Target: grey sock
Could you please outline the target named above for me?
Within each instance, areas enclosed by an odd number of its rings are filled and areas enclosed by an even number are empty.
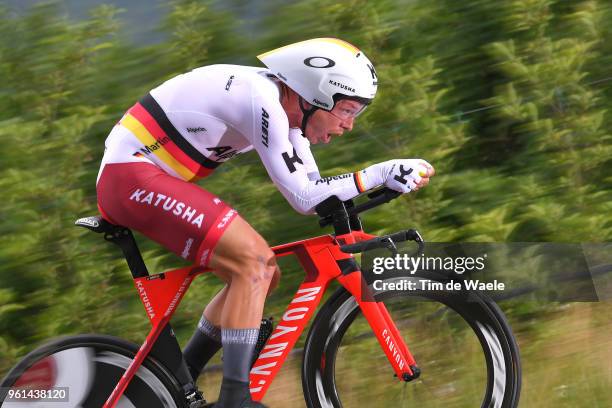
[[[259,329],[260,328],[238,329],[221,329],[223,349],[223,374],[224,378],[235,380],[235,381],[248,382],[251,362],[258,336]]]
[[[222,342],[221,335],[221,328],[214,325],[203,315],[198,323],[198,329],[212,339],[220,343]]]
[[[203,316],[202,316],[192,337],[184,348],[183,353],[186,362],[193,379],[196,380],[205,365],[221,347],[221,332],[220,328],[215,326]]]

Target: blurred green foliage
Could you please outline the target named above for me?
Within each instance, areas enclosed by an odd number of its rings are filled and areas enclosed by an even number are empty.
[[[323,176],[357,170],[375,162],[400,157],[421,157],[433,163],[438,174],[426,189],[406,196],[364,217],[368,232],[381,233],[414,226],[432,241],[518,241],[595,242],[612,240],[612,149],[611,136],[612,80],[610,72],[612,49],[612,7],[605,1],[506,0],[502,1],[402,0],[305,0],[288,3],[270,2],[251,7],[262,7],[255,37],[243,34],[246,22],[209,2],[185,0],[168,2],[169,12],[161,29],[168,33],[166,42],[142,47],[116,35],[123,11],[110,6],[98,6],[85,21],[71,21],[52,3],[36,5],[20,16],[0,6],[0,190],[0,374],[37,343],[52,336],[81,332],[106,332],[140,342],[148,326],[120,253],[94,235],[71,226],[76,218],[96,213],[95,181],[107,134],[126,109],[148,90],[172,76],[198,66],[222,62],[258,65],[256,54],[295,41],[320,36],[338,36],[361,47],[376,64],[380,84],[377,102],[360,118],[354,131],[324,148],[313,148]],[[321,233],[315,218],[296,215],[275,189],[254,152],[227,163],[202,184],[233,205],[272,245]],[[179,333],[188,334],[219,282],[209,277],[196,281],[173,324]],[[180,264],[178,258],[145,239],[138,240],[151,270],[158,272]],[[289,294],[302,278],[295,270],[287,271],[279,294]],[[280,310],[286,299],[274,295],[268,307]]]

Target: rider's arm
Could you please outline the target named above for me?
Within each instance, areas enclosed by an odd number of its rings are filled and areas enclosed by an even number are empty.
[[[252,143],[259,155],[272,180],[294,209],[303,214],[312,213],[315,206],[330,196],[335,195],[342,200],[348,200],[367,190],[383,183],[384,179],[379,175],[379,171],[372,169],[372,177],[368,173],[371,168],[355,173],[350,173],[324,178],[318,178],[318,171],[307,142],[298,129],[289,129],[285,114],[274,103],[264,107],[259,106],[261,126],[255,127]]]
[[[300,156],[285,136],[286,143],[276,143],[267,151],[258,151],[271,179],[293,208],[300,213],[305,214],[312,213],[315,206],[330,196],[335,195],[342,200],[347,200],[359,194],[354,181],[352,173],[323,178],[309,179],[306,169]]]
[[[321,178],[318,167],[310,148],[310,142],[303,135],[300,129],[293,128],[289,130],[289,140],[290,142],[296,150],[296,152],[301,159],[309,180],[317,180]]]

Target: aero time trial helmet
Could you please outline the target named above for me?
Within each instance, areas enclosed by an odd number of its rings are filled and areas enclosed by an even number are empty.
[[[334,38],[317,38],[292,44],[258,55],[258,59],[264,63],[271,71],[277,77],[306,101],[317,108],[331,111],[339,100],[344,99],[356,100],[365,106],[370,103],[375,96],[377,89],[377,75],[373,65],[364,53],[350,43]]]

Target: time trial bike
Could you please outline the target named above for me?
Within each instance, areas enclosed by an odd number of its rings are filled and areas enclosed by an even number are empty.
[[[314,314],[331,282],[336,281],[340,284],[317,312],[304,344],[301,374],[304,398],[307,407],[382,406],[458,407],[517,407],[522,379],[519,350],[507,320],[499,307],[484,293],[466,289],[458,291],[430,290],[396,290],[399,282],[447,282],[450,276],[437,271],[397,272],[381,277],[359,264],[355,255],[380,247],[395,251],[397,242],[410,241],[422,251],[425,244],[417,230],[407,230],[379,237],[364,233],[359,213],[395,199],[400,194],[385,188],[370,194],[368,200],[357,205],[351,200],[343,202],[333,196],[316,207],[321,226],[332,225],[335,233],[272,247],[277,257],[295,256],[306,275],[279,322],[260,339],[250,374],[250,391],[254,400],[262,400],[286,359]],[[77,220],[76,224],[97,232],[121,248],[131,271],[136,289],[153,328],[140,346],[116,337],[94,334],[71,336],[54,340],[30,352],[9,372],[0,385],[1,408],[23,407],[23,400],[15,399],[16,391],[39,389],[69,391],[62,405],[54,405],[45,400],[28,399],[28,406],[106,407],[201,407],[208,406],[187,370],[180,347],[169,321],[194,278],[207,270],[196,265],[150,275],[130,230],[95,216]]]

